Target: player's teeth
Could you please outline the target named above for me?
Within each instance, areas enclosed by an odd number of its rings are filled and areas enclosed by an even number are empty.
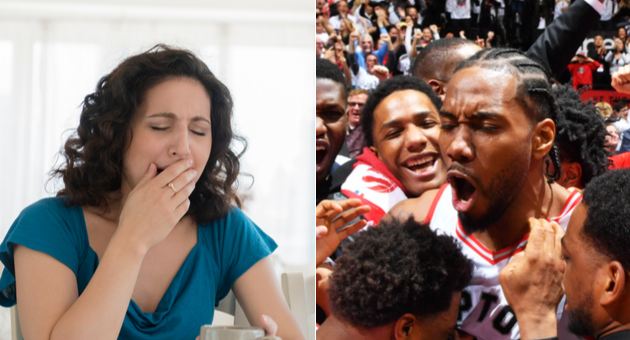
[[[432,157],[427,157],[429,158],[423,158],[425,159],[415,161],[408,165],[410,167],[412,167],[426,164],[431,162],[432,161]]]

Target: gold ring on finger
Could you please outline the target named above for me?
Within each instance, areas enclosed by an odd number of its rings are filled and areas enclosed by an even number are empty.
[[[174,186],[172,182],[170,184],[169,182],[167,186],[171,188],[175,194],[177,193],[176,188],[175,190]]]

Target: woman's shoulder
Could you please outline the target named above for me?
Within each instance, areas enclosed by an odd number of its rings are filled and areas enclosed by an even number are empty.
[[[81,210],[79,206],[69,206],[65,197],[47,197],[39,200],[31,204],[22,210],[20,217],[26,216],[38,218],[40,217],[56,219],[75,215]]]
[[[232,206],[226,215],[222,218],[213,220],[199,225],[200,239],[213,244],[232,244],[244,241],[251,241],[264,243],[275,249],[275,242],[238,207]]]
[[[82,211],[80,206],[74,206],[68,205],[65,197],[50,197],[41,199],[35,202],[23,209],[13,224],[12,228],[20,225],[20,229],[27,229],[31,231],[39,229],[49,229],[64,230],[68,232],[75,233],[79,229],[84,228]]]
[[[218,229],[225,228],[236,225],[241,225],[245,222],[254,224],[253,223],[238,206],[231,206],[229,210],[225,216],[211,220],[206,222],[200,223],[200,227],[204,227],[201,229]]]

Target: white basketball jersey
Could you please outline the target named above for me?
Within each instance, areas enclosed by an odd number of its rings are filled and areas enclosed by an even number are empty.
[[[463,229],[458,218],[457,212],[452,205],[452,187],[448,184],[444,184],[440,189],[431,206],[429,213],[424,222],[430,224],[431,229],[443,234],[452,236],[459,242],[463,252],[474,264],[473,276],[469,285],[462,292],[458,321],[458,328],[482,340],[520,339],[520,334],[518,325],[513,311],[505,299],[499,280],[499,273],[507,264],[515,253],[522,251],[527,242],[529,234],[511,246],[498,251],[492,251],[488,249],[472,235],[467,234]],[[572,211],[583,197],[575,190],[569,197],[562,210],[560,216],[548,219],[557,223],[566,230]],[[582,339],[567,331],[567,314],[563,313],[565,298],[563,298],[557,309],[558,327],[558,335],[560,340],[569,339]]]

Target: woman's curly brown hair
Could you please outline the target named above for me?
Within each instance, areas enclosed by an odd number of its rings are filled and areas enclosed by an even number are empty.
[[[75,133],[68,139],[60,153],[67,161],[51,172],[53,177],[62,177],[65,187],[56,194],[67,197],[67,205],[106,206],[111,193],[120,190],[123,170],[123,156],[130,142],[126,135],[131,132],[130,124],[147,91],[163,81],[174,78],[189,78],[198,81],[206,90],[210,98],[212,147],[209,159],[190,197],[191,204],[187,214],[200,224],[224,217],[234,201],[240,208],[241,203],[236,194],[236,182],[240,168],[239,158],[247,147],[246,140],[232,133],[233,102],[228,88],[216,78],[206,65],[190,51],[177,49],[164,45],[157,45],[146,52],[128,58],[109,74],[100,79],[95,92],[85,96],[79,125]],[[244,150],[238,155],[229,148],[233,139],[243,143]]]

